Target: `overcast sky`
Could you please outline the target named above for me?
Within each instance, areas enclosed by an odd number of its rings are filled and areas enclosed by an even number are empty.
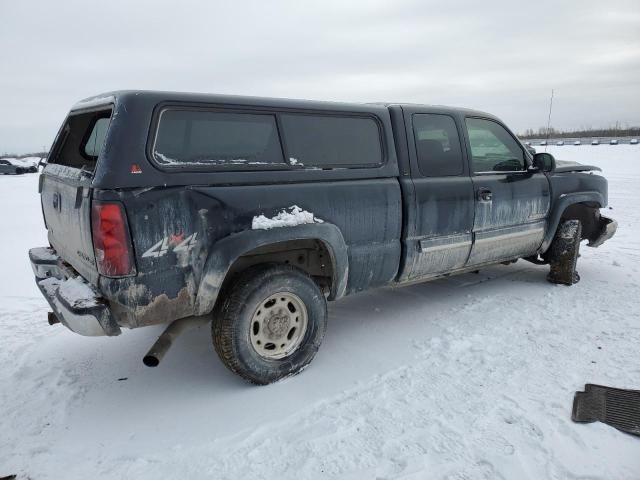
[[[517,132],[546,125],[550,90],[555,89],[552,123],[556,128],[605,127],[617,122],[640,126],[640,1],[451,1],[446,2],[346,0],[313,2],[307,1],[102,1],[0,0],[0,152],[28,152],[49,146],[69,107],[81,98],[116,89],[158,89],[350,101],[402,101],[471,107],[495,113]]]

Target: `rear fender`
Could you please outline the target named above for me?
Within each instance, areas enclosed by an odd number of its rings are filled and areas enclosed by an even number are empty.
[[[343,296],[346,289],[348,273],[348,259],[347,248],[341,232],[337,226],[329,223],[302,225],[264,230],[248,230],[226,237],[213,245],[209,251],[201,282],[198,289],[195,312],[196,315],[205,315],[213,310],[220,290],[231,267],[241,256],[257,248],[276,243],[293,240],[317,240],[323,242],[330,253],[333,273],[332,284],[329,299],[333,300]]]

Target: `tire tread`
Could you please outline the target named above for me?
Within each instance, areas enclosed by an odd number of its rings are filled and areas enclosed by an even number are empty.
[[[251,267],[231,279],[229,287],[220,292],[220,301],[214,310],[214,316],[212,324],[212,340],[216,351],[223,364],[231,371],[253,384],[264,385],[273,382],[249,371],[235,354],[233,346],[233,338],[235,334],[235,323],[241,312],[247,298],[256,286],[264,282],[272,281],[275,277],[284,275],[293,277],[305,282],[309,282],[313,284],[325,302],[324,297],[318,285],[304,272],[297,268],[290,265],[276,264],[265,264]],[[324,328],[326,324],[326,303],[325,304],[324,314],[325,320],[319,339],[313,347],[317,349],[324,334]],[[307,365],[303,365],[301,370]]]

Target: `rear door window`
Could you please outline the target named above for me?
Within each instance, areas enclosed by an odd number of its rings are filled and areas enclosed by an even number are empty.
[[[158,164],[170,166],[191,165],[214,166],[283,164],[284,160],[275,117],[269,114],[237,113],[196,110],[166,109],[160,115],[152,154]]]
[[[426,177],[455,176],[463,175],[463,161],[461,145],[455,123],[452,117],[440,114],[414,114],[413,119],[413,128],[419,171]]]
[[[303,114],[282,114],[281,119],[289,164],[324,168],[377,166],[383,162],[382,145],[378,124],[372,117],[338,116]]]

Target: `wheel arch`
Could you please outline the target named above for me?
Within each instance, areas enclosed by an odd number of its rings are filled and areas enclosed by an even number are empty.
[[[345,294],[348,275],[348,261],[347,248],[340,230],[337,226],[328,223],[277,228],[266,230],[246,230],[226,237],[210,247],[200,283],[198,287],[195,308],[197,315],[205,315],[212,311],[218,299],[219,292],[230,276],[249,267],[263,262],[259,261],[246,261],[247,257],[262,256],[264,263],[271,262],[273,252],[286,252],[282,248],[289,245],[296,245],[303,249],[315,241],[324,248],[330,259],[331,278],[329,299],[333,300],[341,297]]]
[[[595,191],[590,192],[586,192],[565,194],[561,195],[555,203],[548,222],[547,229],[544,239],[538,251],[539,255],[547,251],[552,242],[558,227],[562,219],[575,218],[584,221],[585,218],[589,218],[587,214],[594,210],[599,216],[599,209],[606,205],[606,200],[602,193]],[[584,225],[583,235],[588,235],[590,231],[589,226]],[[598,219],[594,217],[594,222]]]

